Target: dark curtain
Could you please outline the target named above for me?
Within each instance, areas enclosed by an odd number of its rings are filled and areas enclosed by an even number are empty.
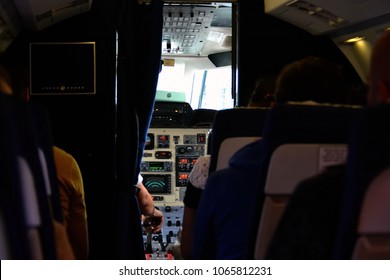
[[[116,184],[114,208],[114,254],[116,259],[145,259],[142,235],[142,230],[138,205],[134,192],[134,186],[137,182],[138,175],[146,137],[152,115],[156,89],[161,61],[162,19],[163,2],[159,0],[154,0],[149,4],[138,4],[138,0],[117,0],[118,61],[117,75],[118,79],[117,90],[117,119]]]

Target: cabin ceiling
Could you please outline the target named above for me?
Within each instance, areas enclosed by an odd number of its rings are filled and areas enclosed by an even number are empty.
[[[13,0],[15,5],[21,18],[25,28],[29,30],[34,30],[38,31],[72,16],[73,16],[89,11],[91,7],[92,0],[53,0],[47,1],[25,0]]]
[[[238,1],[216,1],[164,0],[164,19],[162,49],[163,57],[178,56],[189,56],[193,57],[204,56],[231,51],[232,33],[232,5]],[[390,0],[340,0],[336,1],[322,0],[264,0],[265,13],[275,16],[315,35],[322,34],[335,35],[350,32],[351,28],[376,18],[390,16]],[[93,0],[52,0],[48,1],[28,0],[0,0],[0,52],[4,51],[17,36],[22,29],[39,31],[64,19],[89,11]],[[141,2],[148,2],[151,0],[137,0]]]
[[[23,29],[29,30],[38,31],[61,21],[67,18],[89,11],[93,0],[52,0],[48,1],[28,0],[0,0],[0,52],[3,52],[12,42]]]
[[[232,1],[223,2],[219,1],[215,2],[199,1],[178,1],[178,4],[173,1],[165,1],[164,8],[164,19],[162,49],[162,56],[206,56],[212,54],[231,50],[232,22]],[[63,20],[64,19],[89,11],[93,0],[55,0],[47,1],[25,0],[0,0],[0,52],[4,51],[18,35],[22,29],[38,31]]]

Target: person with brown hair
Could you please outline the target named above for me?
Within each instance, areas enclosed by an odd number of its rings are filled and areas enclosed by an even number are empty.
[[[298,60],[284,66],[278,76],[275,87],[275,96],[277,104],[284,104],[292,101],[299,102],[313,101],[317,103],[346,104],[347,100],[347,87],[344,79],[342,75],[342,69],[340,65],[320,57],[309,56],[299,60]]]

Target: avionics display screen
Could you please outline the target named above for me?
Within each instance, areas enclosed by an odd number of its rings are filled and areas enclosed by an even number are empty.
[[[32,95],[46,95],[77,94],[96,94],[96,61],[95,42],[66,42],[64,43],[30,43],[30,89]]]
[[[154,172],[165,171],[164,164],[164,162],[149,162],[149,169],[148,171]]]
[[[146,139],[145,142],[145,150],[150,150],[154,149],[154,134],[152,133],[147,133]]]
[[[152,194],[170,194],[171,192],[171,175],[167,174],[160,174],[162,175],[156,174],[142,174],[143,179],[143,183],[147,190]]]

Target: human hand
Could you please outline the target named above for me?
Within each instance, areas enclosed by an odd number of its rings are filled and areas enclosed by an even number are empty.
[[[142,216],[143,224],[143,225],[146,229],[148,231],[152,230],[155,233],[159,232],[161,229],[163,225],[164,221],[164,216],[162,212],[158,209],[157,208],[153,211],[153,215],[149,216]]]

